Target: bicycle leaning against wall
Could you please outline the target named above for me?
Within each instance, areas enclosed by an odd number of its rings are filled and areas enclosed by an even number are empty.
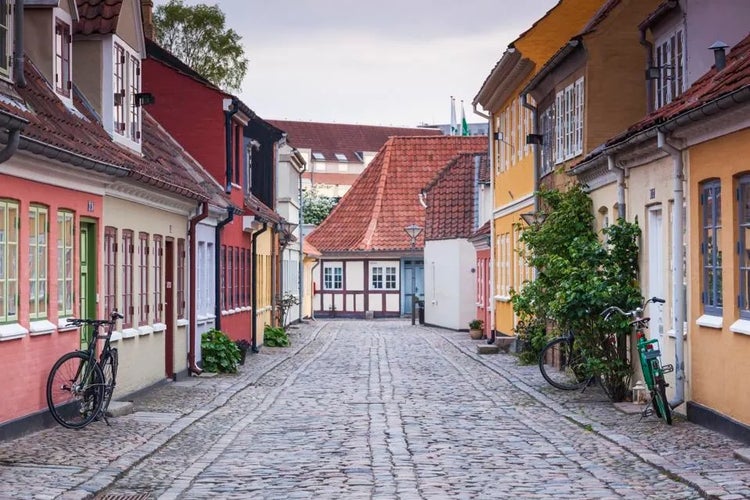
[[[666,389],[668,385],[665,380],[664,375],[674,370],[672,364],[662,365],[660,357],[661,353],[658,339],[647,340],[644,332],[651,318],[642,316],[644,309],[650,303],[664,303],[666,300],[656,297],[651,297],[642,306],[630,311],[624,311],[616,306],[610,306],[601,313],[606,319],[615,312],[631,318],[630,324],[635,334],[636,343],[645,384],[649,389],[653,411],[669,425],[672,425],[672,410],[666,396]],[[643,412],[643,417],[651,414],[651,408],[646,408]]]
[[[118,350],[110,346],[110,339],[117,320],[124,318],[115,309],[107,320],[69,319],[67,325],[85,328],[90,333],[86,336],[87,348],[67,353],[57,360],[51,370],[47,380],[46,393],[48,407],[54,419],[61,425],[68,428],[81,429],[97,418],[103,418],[107,424],[106,413],[115,388],[118,363]],[[104,340],[101,351],[97,360],[97,348],[98,340]],[[99,334],[101,327],[107,327],[104,334]]]

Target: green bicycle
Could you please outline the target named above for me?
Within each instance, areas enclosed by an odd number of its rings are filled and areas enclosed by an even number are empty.
[[[644,308],[650,303],[664,303],[666,300],[656,297],[651,297],[642,306],[630,311],[624,311],[616,306],[610,306],[601,313],[607,319],[614,311],[633,319],[629,323],[635,334],[636,344],[645,383],[649,390],[653,409],[647,408],[643,411],[642,416],[648,416],[653,411],[658,417],[663,419],[668,425],[672,425],[672,410],[666,396],[666,388],[668,384],[665,380],[664,375],[675,370],[671,364],[662,365],[660,357],[661,353],[658,339],[647,340],[644,332],[651,318],[643,316]]]

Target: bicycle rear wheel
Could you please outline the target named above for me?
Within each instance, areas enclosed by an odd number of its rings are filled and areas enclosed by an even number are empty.
[[[549,342],[541,351],[539,359],[539,368],[544,379],[552,386],[562,390],[574,390],[582,388],[589,382],[584,373],[584,361],[581,352],[576,347],[573,339],[566,337],[559,337]]]
[[[654,380],[654,387],[652,393],[652,405],[658,417],[663,419],[668,425],[672,425],[672,413],[666,395],[666,384],[662,375]]]
[[[106,413],[113,395],[116,383],[116,377],[118,362],[118,352],[116,348],[112,348],[101,360],[101,367],[104,379],[104,396],[101,411]]]
[[[46,389],[46,395],[48,407],[54,419],[61,425],[68,428],[78,429],[83,427],[96,418],[100,411],[103,400],[103,375],[101,369],[95,362],[91,362],[87,354],[83,352],[72,352],[64,355],[54,365],[48,377]]]

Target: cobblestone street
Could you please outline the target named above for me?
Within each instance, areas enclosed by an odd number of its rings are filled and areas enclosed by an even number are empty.
[[[159,386],[134,400],[134,413],[111,419],[111,428],[97,421],[81,432],[55,427],[0,444],[0,498],[78,499],[337,498],[422,499],[463,498],[750,498],[750,465],[734,456],[745,445],[678,418],[671,428],[656,418],[621,412],[594,388],[581,392],[561,392],[547,386],[535,366],[520,366],[512,354],[479,355],[467,333],[411,325],[407,320],[349,321],[308,322],[290,330],[291,348],[265,348],[250,357],[237,375],[196,377]]]

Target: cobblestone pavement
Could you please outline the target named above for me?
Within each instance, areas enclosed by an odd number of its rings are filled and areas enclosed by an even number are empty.
[[[583,393],[558,391],[546,385],[535,366],[519,366],[513,354],[477,355],[477,343],[465,333],[412,325],[407,321],[347,321],[309,322],[290,330],[291,348],[265,348],[250,357],[237,375],[192,378],[162,385],[136,398],[133,414],[111,419],[111,428],[98,421],[80,432],[57,427],[0,443],[0,499],[32,498],[95,499],[314,498],[438,499],[498,498],[750,498],[750,465],[733,456],[743,444],[678,418],[672,427],[655,418],[622,413],[591,387]]]

